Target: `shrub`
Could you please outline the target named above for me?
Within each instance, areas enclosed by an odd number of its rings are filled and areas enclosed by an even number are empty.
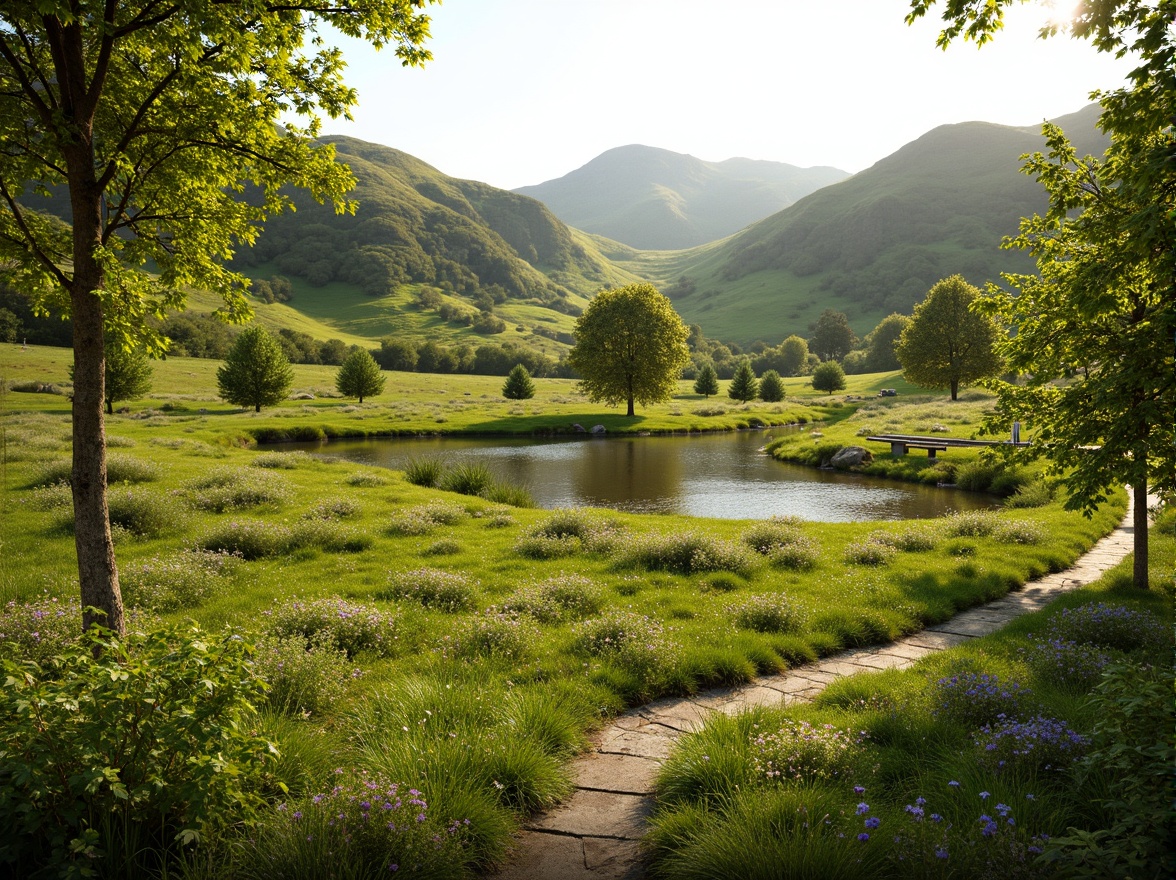
[[[932,690],[932,715],[947,719],[973,729],[1017,717],[1026,703],[1031,692],[1016,683],[1002,684],[996,675],[971,673],[960,673],[949,677],[939,678]]]
[[[261,559],[286,553],[291,548],[292,536],[290,528],[284,524],[255,520],[243,520],[224,523],[216,527],[197,542],[198,548],[216,553],[235,555],[247,560]]]
[[[418,536],[427,534],[439,526],[453,524],[466,516],[465,510],[459,505],[449,502],[434,502],[427,504],[415,506],[394,515],[388,528],[389,534],[396,536]]]
[[[592,581],[582,575],[570,574],[562,574],[527,586],[518,591],[502,604],[502,609],[507,612],[525,613],[544,623],[557,623],[584,618],[599,611],[602,603],[601,591]]]
[[[497,482],[489,467],[482,463],[472,463],[462,462],[448,469],[442,474],[438,487],[444,490],[477,497]]]
[[[437,556],[454,555],[461,552],[461,548],[457,541],[450,539],[442,539],[431,543],[420,552],[425,556]]]
[[[68,481],[60,481],[53,483],[38,486],[32,491],[29,504],[32,509],[43,512],[72,507],[72,490]]]
[[[891,547],[904,552],[917,552],[935,549],[939,542],[939,530],[932,526],[915,526],[896,532],[874,532],[867,537],[867,541]]]
[[[979,761],[984,768],[993,771],[1012,771],[1033,772],[1065,769],[1083,754],[1090,739],[1076,733],[1063,722],[1052,718],[1038,716],[1025,722],[1009,719],[995,725],[984,725],[977,733],[974,743],[979,753]]]
[[[298,450],[287,452],[267,452],[256,455],[250,466],[269,469],[295,469],[313,462],[313,457],[303,451]]]
[[[1001,527],[1001,518],[993,511],[968,511],[953,513],[943,519],[943,527],[946,535],[950,537],[989,537]]]
[[[615,548],[624,535],[622,527],[612,520],[582,509],[557,509],[546,519],[536,525],[528,532],[528,536],[558,539],[576,538],[588,552],[609,553]]]
[[[884,565],[890,562],[896,554],[896,550],[891,546],[866,539],[861,542],[848,544],[844,549],[843,556],[845,562],[858,565],[877,566]]]
[[[684,574],[719,571],[726,571],[746,576],[755,569],[755,557],[740,544],[693,532],[685,532],[666,535],[650,535],[633,542],[625,553],[621,564],[634,565],[651,570],[663,570]]]
[[[1030,646],[1022,651],[1025,660],[1040,678],[1066,690],[1085,693],[1097,683],[1110,660],[1109,655],[1087,644],[1056,637],[1038,637],[1032,634],[1029,636]]]
[[[386,586],[375,595],[380,599],[409,599],[429,608],[449,613],[472,610],[476,607],[477,584],[465,575],[431,568],[419,568],[414,570],[390,573]]]
[[[41,664],[71,648],[80,638],[82,623],[81,607],[78,598],[60,599],[46,595],[32,602],[8,601],[0,611],[0,656],[18,660],[29,660]]]
[[[358,675],[359,670],[351,665],[346,652],[333,643],[329,636],[319,634],[309,642],[300,633],[289,637],[269,637],[258,641],[255,662],[258,673],[269,685],[265,703],[282,714],[297,716],[317,715],[330,711],[343,696],[350,681]]]
[[[155,557],[125,566],[120,573],[120,583],[123,597],[128,605],[160,612],[196,607],[223,589],[226,583],[237,571],[242,560],[241,556],[219,551],[192,549]]]
[[[761,555],[770,555],[773,549],[795,543],[803,540],[800,530],[800,521],[793,518],[774,518],[757,523],[748,529],[742,536],[742,542]]]
[[[799,612],[787,597],[778,593],[750,597],[742,602],[729,605],[725,608],[725,612],[734,622],[737,627],[764,633],[785,633],[797,629],[801,618]]]
[[[266,632],[278,638],[301,637],[307,646],[314,644],[328,644],[338,647],[352,657],[362,651],[377,656],[388,656],[394,653],[398,636],[397,618],[392,614],[382,611],[369,604],[351,602],[335,597],[306,600],[295,598],[275,601],[274,607],[263,612],[266,622]]]
[[[121,453],[112,453],[107,456],[107,475],[108,485],[113,486],[119,483],[129,483],[152,482],[158,480],[161,473],[160,468],[154,463]],[[36,488],[61,483],[69,485],[72,477],[72,462],[67,459],[59,459],[45,464],[36,474],[31,485]]]
[[[195,508],[217,513],[268,505],[276,505],[289,501],[292,493],[284,479],[269,471],[249,468],[222,467],[213,469],[202,476],[185,484],[184,489],[189,503]]]
[[[176,504],[155,490],[133,486],[114,486],[107,492],[110,523],[140,537],[156,537],[185,528],[185,518],[176,508]]]
[[[807,538],[800,538],[790,544],[780,545],[771,548],[768,555],[768,561],[773,567],[797,571],[810,570],[816,566],[820,557],[819,551],[814,543]]]
[[[387,485],[388,481],[386,478],[378,474],[370,472],[358,472],[348,476],[345,480],[347,484],[352,486],[369,488]]]
[[[347,498],[334,498],[319,501],[301,515],[303,519],[337,520],[355,516],[360,513],[361,509],[357,503]]]
[[[539,635],[534,624],[516,615],[491,612],[484,614],[476,615],[462,624],[447,645],[455,656],[468,659],[492,657],[518,661],[529,655]]]
[[[957,467],[955,479],[957,487],[967,491],[980,492],[990,491],[994,480],[1005,470],[1000,462],[981,460],[963,464]]]
[[[1054,488],[1043,480],[1035,480],[1021,486],[1011,495],[1005,499],[1004,506],[1011,509],[1032,508],[1040,507],[1050,503],[1054,497]]]
[[[3,661],[8,684],[0,693],[0,817],[6,834],[0,857],[18,877],[41,872],[68,877],[107,867],[133,877],[148,869],[143,861],[199,837],[213,837],[232,823],[248,828],[258,823],[262,802],[258,794],[273,745],[252,733],[253,704],[262,696],[264,685],[256,673],[247,643],[229,632],[214,637],[193,626],[130,635],[124,639],[94,627],[44,671]]]
[[[375,776],[338,770],[329,788],[297,802],[280,804],[240,851],[241,866],[248,876],[302,877],[337,876],[358,877],[397,876],[400,870],[433,878],[459,878],[465,876],[464,865],[471,832],[468,819],[439,817],[419,790]]]
[[[543,535],[525,535],[515,544],[514,551],[525,558],[538,560],[562,558],[574,555],[580,552],[583,546],[579,538],[569,535],[560,537]]]
[[[577,625],[572,647],[577,652],[597,657],[620,652],[633,646],[652,645],[660,641],[664,635],[664,629],[661,623],[652,618],[627,611],[614,611],[600,617],[589,620]]]
[[[372,543],[372,537],[345,527],[333,520],[318,518],[311,518],[295,523],[290,529],[289,551],[301,548],[318,548],[328,552],[360,552],[369,548]]]
[[[1162,653],[1166,656],[1171,650],[1171,638],[1169,630],[1152,614],[1123,606],[1109,605],[1100,602],[1062,611],[1050,619],[1046,631],[1049,638],[1062,639],[1127,652],[1139,650],[1149,655]]]
[[[405,480],[416,485],[432,488],[437,487],[445,471],[445,464],[442,459],[431,457],[419,458],[413,457],[406,462],[404,468]]]
[[[778,730],[766,734],[757,730],[751,734],[750,755],[755,775],[769,782],[806,781],[812,779],[844,779],[852,777],[859,767],[865,734],[851,729],[839,729],[829,724],[815,726],[806,721],[786,720]]]

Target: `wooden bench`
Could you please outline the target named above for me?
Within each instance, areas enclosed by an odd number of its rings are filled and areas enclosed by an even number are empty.
[[[929,458],[934,459],[937,452],[948,450],[948,444],[929,441],[918,441],[901,439],[887,438],[884,442],[889,442],[891,446],[891,454],[896,457],[905,455],[910,449],[926,450]],[[868,438],[872,439],[882,439],[880,438]]]

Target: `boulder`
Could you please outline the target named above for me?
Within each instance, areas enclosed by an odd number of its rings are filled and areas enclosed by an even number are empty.
[[[606,433],[606,428],[601,424],[596,424],[591,429],[591,434],[596,435],[602,435]]]
[[[863,447],[857,446],[849,446],[841,449],[830,459],[830,465],[837,469],[845,469],[858,466],[872,461],[873,457],[871,452]]]
[[[573,432],[578,433],[586,433],[586,429],[578,423],[573,423],[572,428]]]

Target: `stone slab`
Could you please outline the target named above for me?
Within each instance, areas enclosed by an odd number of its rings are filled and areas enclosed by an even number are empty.
[[[618,878],[616,880],[637,880],[645,876],[643,855],[639,842],[626,840],[610,840],[595,838],[583,838],[585,867],[596,877]]]
[[[646,729],[639,731],[619,731],[614,735],[601,740],[598,747],[600,752],[636,756],[659,759],[666,759],[674,742],[673,732],[659,725],[649,725]],[[664,733],[657,733],[649,728],[655,728]]]
[[[572,765],[573,780],[576,786],[581,788],[635,794],[650,794],[654,788],[654,781],[661,763],[655,759],[624,754],[596,753],[578,758]]]
[[[577,789],[569,800],[558,809],[540,814],[526,825],[528,831],[554,831],[565,835],[602,837],[637,840],[645,833],[647,820],[653,809],[653,799],[639,795]]]

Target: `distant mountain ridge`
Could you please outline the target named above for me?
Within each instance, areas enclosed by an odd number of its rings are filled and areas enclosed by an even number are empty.
[[[738,158],[713,163],[664,149],[640,145],[630,145],[610,149],[580,168],[554,180],[513,190],[541,201],[566,224],[644,250],[679,250],[721,239],[789,205],[820,188],[847,178],[849,173],[830,167],[801,168],[784,163]]]
[[[975,285],[998,280],[1002,271],[1033,271],[1033,262],[1025,253],[1000,249],[1002,238],[1016,233],[1020,218],[1045,210],[1046,200],[1042,185],[1022,173],[1020,155],[1046,149],[1039,126],[1014,127],[980,121],[940,126],[850,178],[817,191],[726,240],[678,254],[638,254],[619,263],[663,286],[686,321],[703,325],[707,336],[744,343],[760,339],[773,343],[791,333],[803,334],[825,307],[844,311],[859,334],[867,331],[892,311],[908,313],[937,280],[959,272]],[[1081,154],[1102,154],[1106,138],[1096,127],[1099,106],[1092,105],[1056,120]]]

